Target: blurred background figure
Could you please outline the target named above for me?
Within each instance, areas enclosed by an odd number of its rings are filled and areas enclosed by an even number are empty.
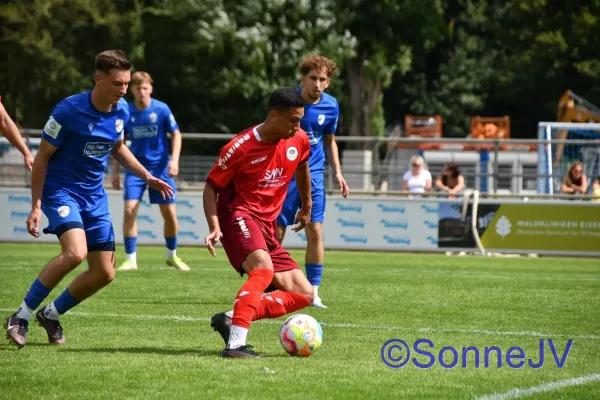
[[[441,191],[451,195],[455,195],[459,193],[463,190],[465,186],[464,181],[464,177],[461,173],[458,167],[455,163],[447,163],[444,167],[442,174],[437,177],[435,184],[436,187]],[[450,198],[455,198],[455,196],[450,196]]]
[[[570,165],[568,172],[563,179],[561,187],[561,193],[566,194],[571,194],[575,195],[580,194],[585,194],[587,190],[587,179],[585,174],[583,174],[583,165],[581,161],[575,161]]]
[[[432,184],[432,178],[430,172],[424,168],[424,159],[420,156],[416,155],[411,157],[411,169],[404,174],[403,179],[403,190],[413,193],[423,193],[431,190]],[[414,196],[410,195],[409,197],[421,197],[419,196]]]
[[[593,198],[592,201],[596,202],[600,202],[600,176],[594,180],[592,188],[592,194]]]

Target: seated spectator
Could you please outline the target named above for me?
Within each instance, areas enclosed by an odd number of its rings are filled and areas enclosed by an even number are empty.
[[[407,171],[403,177],[403,190],[413,193],[423,193],[430,190],[432,186],[432,178],[430,172],[424,168],[424,159],[420,156],[416,155],[411,158],[411,170]],[[419,195],[414,197],[420,197]]]
[[[453,163],[447,163],[444,167],[442,174],[437,177],[435,185],[439,190],[447,193],[453,195],[460,193],[465,187],[464,181],[464,177],[461,173],[457,165]],[[455,198],[455,196],[450,196],[450,198]]]
[[[581,161],[576,161],[571,164],[567,174],[563,179],[561,187],[561,193],[566,194],[585,194],[587,190],[587,179],[583,172],[583,166]]]
[[[593,198],[592,201],[596,202],[600,202],[600,176],[594,180],[594,181],[592,189],[592,194]]]

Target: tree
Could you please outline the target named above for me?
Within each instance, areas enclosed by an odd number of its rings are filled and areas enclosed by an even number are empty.
[[[6,56],[1,59],[4,64],[0,69],[0,86],[6,89],[4,95],[9,113],[20,123],[30,127],[41,127],[55,103],[63,97],[91,88],[95,55],[101,51],[111,48],[121,48],[128,50],[130,46],[131,30],[135,24],[135,2],[122,2],[118,4],[108,0],[100,0],[93,2],[82,0],[34,0],[30,2],[11,2],[0,7],[0,24],[2,31],[2,53]]]
[[[498,66],[498,89],[493,99],[488,103],[488,107],[503,110],[510,115],[518,135],[531,137],[536,135],[538,121],[556,121],[557,102],[562,93],[569,89],[596,104],[600,103],[600,58],[596,47],[600,40],[600,0],[575,0],[563,3],[545,0],[528,1],[524,0],[512,0],[505,5],[507,11],[502,20],[498,21],[497,40],[503,44],[505,55],[503,63]]]
[[[360,0],[344,0],[337,3],[340,21],[338,26],[348,29],[352,35],[356,37],[358,43],[355,56],[345,65],[350,102],[352,119],[350,126],[350,135],[357,136],[384,135],[385,122],[382,103],[384,90],[392,83],[393,77],[400,78],[412,69],[415,64],[420,64],[435,43],[443,38],[444,30],[440,1],[419,1],[407,0],[400,2],[392,0],[366,1]]]

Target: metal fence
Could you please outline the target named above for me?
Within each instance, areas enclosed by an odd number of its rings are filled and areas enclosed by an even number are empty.
[[[416,154],[423,155],[434,182],[446,163],[453,162],[459,166],[464,177],[467,188],[480,191],[484,196],[532,196],[550,194],[554,197],[566,197],[543,189],[549,181],[555,182],[562,179],[563,170],[548,169],[547,155],[553,153],[557,145],[579,146],[588,149],[587,153],[600,153],[600,139],[558,139],[544,133],[543,137],[536,139],[513,139],[507,140],[404,137],[337,137],[343,173],[353,192],[393,195],[407,195],[402,190],[402,176],[410,167],[410,157]],[[176,183],[180,191],[202,189],[206,178],[217,157],[219,148],[225,144],[234,134],[217,134],[183,133],[183,149],[180,161],[180,172]],[[0,185],[17,187],[30,185],[30,176],[23,166],[21,155],[2,137],[0,143]],[[34,154],[39,147],[40,130],[21,130]],[[338,188],[334,178],[327,167],[326,182],[328,191],[335,192]],[[105,185],[110,188],[112,160],[110,160],[106,173]],[[588,170],[600,177],[600,162],[597,170]],[[429,195],[440,195],[434,192]]]

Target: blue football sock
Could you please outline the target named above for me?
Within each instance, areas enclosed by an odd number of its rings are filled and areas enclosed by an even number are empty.
[[[167,249],[172,250],[176,250],[177,246],[177,236],[173,236],[175,237],[165,237],[166,245]]]
[[[51,288],[47,288],[39,279],[36,279],[27,293],[24,301],[28,308],[35,310],[50,293],[52,290]]]
[[[320,284],[323,271],[323,264],[305,264],[306,275],[309,282],[314,286],[319,286]]]
[[[53,302],[57,312],[61,315],[63,314],[80,303],[80,300],[75,299],[70,293],[68,288]]]
[[[124,238],[124,242],[125,250],[126,254],[132,254],[136,252],[136,247],[137,237],[135,236],[133,237],[126,237]]]

